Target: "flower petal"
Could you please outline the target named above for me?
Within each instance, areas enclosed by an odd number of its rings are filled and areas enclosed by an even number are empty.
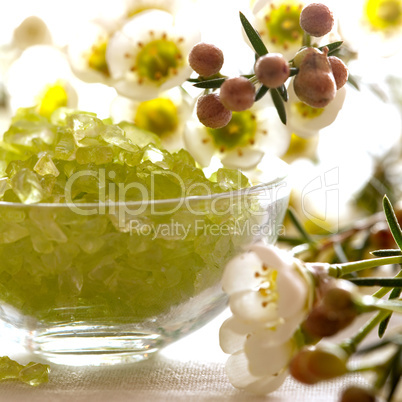
[[[253,332],[254,334],[261,333],[265,334],[261,340],[261,347],[267,348],[279,345],[285,343],[293,337],[295,332],[306,315],[307,314],[303,311],[279,323],[275,326],[269,328],[265,327],[256,328],[254,332],[249,329],[249,332]]]
[[[260,283],[260,279],[254,274],[261,272],[262,263],[259,257],[254,253],[244,253],[235,257],[229,262],[225,268],[222,279],[222,286],[225,292],[230,295],[236,292],[245,290],[249,290],[256,286]]]
[[[245,322],[258,323],[269,325],[275,325],[279,318],[277,304],[274,302],[267,303],[266,299],[258,292],[251,290],[246,290],[232,294],[229,301],[229,305],[233,314]]]
[[[250,327],[243,322],[232,316],[224,321],[220,329],[219,338],[220,346],[224,353],[232,354],[242,349],[246,340],[246,337],[250,331]]]
[[[309,285],[298,273],[294,268],[293,270],[282,270],[278,272],[277,283],[279,296],[278,305],[278,313],[281,318],[285,318],[290,317],[305,309],[309,289]]]
[[[186,148],[196,161],[202,166],[209,166],[212,157],[215,153],[215,148],[212,142],[209,138],[207,138],[203,129],[199,124],[190,121],[185,125],[183,137]]]
[[[253,244],[249,247],[249,250],[257,254],[263,263],[270,267],[277,269],[291,269],[293,265],[293,258],[290,254],[283,250],[282,250],[275,246],[266,244],[262,242],[257,243]]]
[[[261,160],[264,155],[264,152],[258,149],[250,148],[246,148],[242,147],[242,148],[237,149],[227,152],[223,158],[222,157],[222,162],[226,167],[230,168],[251,169],[255,167]]]
[[[345,86],[338,90],[335,99],[324,108],[324,110],[315,117],[311,116],[305,117],[301,114],[296,105],[301,102],[297,97],[294,91],[293,84],[293,78],[288,87],[289,101],[285,104],[288,117],[287,125],[289,129],[302,138],[308,138],[318,134],[319,130],[332,124],[335,120],[339,112],[342,108],[346,95],[346,88]]]
[[[265,332],[261,332],[249,336],[244,345],[244,350],[249,362],[249,370],[252,375],[261,376],[272,375],[280,371],[288,365],[293,355],[294,347],[293,340],[282,344],[269,347],[262,346],[262,341],[264,341],[265,336]]]
[[[258,395],[264,395],[274,391],[282,385],[288,374],[286,370],[281,371],[278,375],[272,376],[257,377],[252,375],[248,370],[248,360],[244,352],[239,352],[231,356],[230,356],[226,364],[226,372],[231,383],[236,387]]]

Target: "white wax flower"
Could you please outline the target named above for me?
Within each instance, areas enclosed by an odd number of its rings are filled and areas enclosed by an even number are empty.
[[[252,169],[258,164],[266,153],[278,156],[282,156],[287,150],[290,140],[290,134],[286,126],[281,123],[276,110],[265,98],[269,99],[269,94],[264,98],[256,103],[249,110],[232,113],[232,118],[228,125],[220,129],[210,129],[201,124],[195,116],[187,123],[184,133],[184,141],[187,149],[201,166],[208,166],[213,156],[219,157],[223,165],[231,168]]]
[[[325,108],[313,108],[300,101],[295,92],[293,86],[293,79],[289,82],[288,91],[289,98],[285,105],[287,116],[287,126],[290,131],[300,137],[305,138],[309,138],[318,135],[320,130],[332,124],[335,120],[339,112],[342,108],[346,95],[347,90],[345,86],[338,90],[334,99]]]
[[[225,269],[222,281],[223,288],[229,295],[229,303],[233,316],[224,322],[220,331],[220,344],[223,351],[232,355],[227,362],[227,370],[229,378],[233,385],[254,393],[265,394],[274,390],[281,385],[286,375],[287,366],[297,349],[293,338],[296,330],[309,311],[313,298],[313,288],[310,277],[305,272],[299,261],[283,251],[273,246],[257,243],[249,247],[249,252],[239,255],[229,262]]]
[[[197,25],[189,19],[178,15],[174,17],[167,12],[156,10],[147,10],[136,15],[130,20],[110,39],[106,51],[106,61],[117,92],[122,95],[136,100],[147,100],[157,97],[161,92],[182,84],[191,74],[192,70],[187,61],[188,55],[192,47],[200,41],[200,34]]]
[[[73,71],[81,80],[92,83],[98,82],[110,85],[114,85],[111,78],[108,64],[106,60],[106,52],[111,36],[115,33],[118,28],[118,24],[116,20],[100,20],[87,23],[77,33],[75,37],[68,46],[68,57]]]
[[[43,45],[39,45],[30,47],[24,51],[20,57],[11,65],[8,73],[6,82],[10,98],[11,111],[15,112],[19,107],[27,107],[38,106],[39,113],[45,116],[49,117],[52,112],[59,107],[65,107],[74,108],[77,106],[78,98],[76,91],[71,83],[74,79],[67,60],[64,54],[54,47]]]
[[[119,96],[112,102],[111,109],[111,117],[117,123],[124,120],[135,123],[136,127],[152,132],[160,137],[163,146],[171,152],[176,151],[183,147],[183,132],[185,124],[191,114],[193,106],[193,99],[190,100],[180,89],[176,87],[163,93],[157,98],[142,102]]]
[[[372,59],[372,49],[376,49],[376,56],[388,57],[400,51],[400,46],[402,35],[402,0],[355,0],[351,2],[339,3],[339,10],[340,32],[343,40],[345,40],[352,49],[358,51],[359,55],[369,58],[370,63]]]

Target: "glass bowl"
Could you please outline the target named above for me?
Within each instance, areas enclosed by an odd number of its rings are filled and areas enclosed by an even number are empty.
[[[23,204],[0,202],[0,319],[17,328],[26,347],[44,359],[57,363],[75,365],[99,365],[137,361],[204,325],[226,307],[227,299],[220,286],[220,279],[226,262],[253,242],[262,240],[274,244],[286,210],[289,193],[284,177],[277,177],[268,182],[238,191],[204,196],[196,196],[165,200],[106,204]]]

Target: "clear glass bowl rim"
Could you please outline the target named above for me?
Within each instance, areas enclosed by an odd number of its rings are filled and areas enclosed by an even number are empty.
[[[73,206],[81,208],[94,208],[102,206],[111,207],[121,207],[126,206],[133,207],[143,205],[144,203],[150,206],[153,205],[161,205],[170,204],[186,201],[204,201],[230,197],[239,197],[246,196],[260,192],[267,189],[274,188],[283,182],[287,178],[287,174],[283,174],[270,181],[260,183],[242,189],[233,191],[233,190],[220,193],[215,193],[199,196],[186,196],[177,198],[153,200],[108,202],[104,203],[100,202],[92,203],[37,203],[27,204],[21,203],[0,201],[0,207],[31,208],[67,208]]]

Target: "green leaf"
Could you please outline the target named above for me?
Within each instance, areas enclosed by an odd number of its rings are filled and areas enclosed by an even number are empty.
[[[239,12],[242,25],[247,36],[250,41],[250,42],[258,56],[262,56],[268,53],[268,51],[261,38],[259,34],[253,27],[244,15],[243,13]]]
[[[329,56],[334,53],[340,48],[343,43],[343,41],[339,41],[335,42],[328,44],[324,46],[319,47],[318,49],[322,51],[324,47],[327,47],[328,49],[328,56]]]
[[[265,96],[265,95],[269,90],[269,88],[263,85],[257,90],[257,92],[255,96],[255,102],[256,102],[261,99],[261,98]]]
[[[289,77],[291,77],[297,75],[299,71],[299,68],[295,67],[291,67],[290,69],[290,73]]]
[[[376,250],[369,253],[373,255],[373,256],[380,257],[397,256],[402,255],[402,251],[399,249],[382,249],[380,250]]]
[[[306,231],[297,216],[293,209],[294,208],[289,207],[287,211],[289,217],[292,223],[298,231],[305,242],[310,243],[314,243],[313,239],[310,236]]]
[[[348,280],[353,283],[359,286],[377,286],[393,288],[398,287],[402,287],[402,278],[387,278],[375,277],[372,277],[368,278],[349,278]]]
[[[282,98],[277,89],[272,88],[270,92],[274,105],[276,108],[279,116],[282,123],[286,125],[287,120],[285,107]]]
[[[355,88],[355,89],[360,91],[360,88],[358,83],[356,79],[355,79],[353,75],[349,74],[348,79],[348,81],[347,82]]]
[[[390,314],[390,315],[380,322],[378,332],[379,337],[382,338],[386,330],[392,314]],[[402,288],[394,288],[391,293],[389,297],[389,299],[394,299],[399,298],[400,294],[401,294]]]
[[[388,225],[397,245],[402,251],[402,232],[400,226],[396,217],[392,206],[391,203],[386,195],[385,195],[383,199],[383,206]]]
[[[193,85],[194,87],[201,88],[211,88],[213,89],[220,88],[220,86],[224,83],[225,79],[226,78],[215,78],[217,79],[213,79],[205,81],[199,82]]]
[[[284,102],[287,102],[288,100],[288,94],[285,86],[284,84],[282,85],[281,86],[277,88],[278,92],[282,98]]]
[[[387,401],[390,402],[394,399],[393,398],[394,394],[401,379],[401,365],[402,349],[400,346],[397,352],[396,352],[394,357],[392,361],[391,370],[389,378],[389,392],[387,397]]]
[[[369,307],[373,307],[373,308],[385,311],[400,313],[402,313],[402,300],[396,299],[390,300],[386,300],[378,299],[374,297],[370,296],[363,296],[361,299],[362,306]]]

